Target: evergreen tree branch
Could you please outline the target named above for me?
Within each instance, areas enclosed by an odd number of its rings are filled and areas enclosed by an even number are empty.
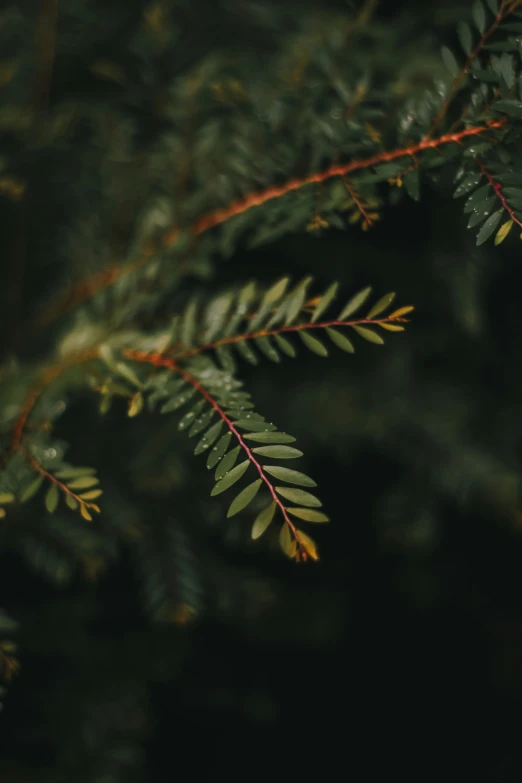
[[[280,334],[291,333],[314,329],[325,329],[337,327],[342,327],[362,325],[377,325],[385,323],[409,323],[408,319],[398,316],[387,317],[379,319],[370,319],[366,318],[349,321],[338,320],[334,319],[329,321],[292,324],[287,326],[285,325],[270,329],[265,328],[253,332],[227,337],[189,349],[183,352],[173,354],[172,357],[175,361],[183,360],[208,351],[213,350],[225,345],[229,345],[244,341],[255,340],[261,337],[268,337]]]
[[[295,349],[282,333],[299,333],[306,348],[321,356],[328,356],[327,348],[316,338],[306,333],[313,328],[324,330],[336,346],[350,353],[354,351],[353,343],[334,327],[352,327],[363,339],[382,345],[380,334],[364,327],[372,324],[389,331],[400,331],[412,306],[404,306],[383,317],[378,317],[396,297],[393,292],[385,294],[369,310],[364,318],[346,320],[365,304],[371,292],[370,286],[358,291],[341,310],[338,318],[319,320],[336,297],[338,284],[333,282],[321,296],[306,298],[312,277],[303,278],[288,292],[289,277],[284,277],[261,294],[252,281],[236,293],[226,293],[210,301],[202,314],[196,300],[190,300],[183,314],[175,317],[168,332],[139,340],[137,349],[128,347],[130,334],[114,335],[108,343],[71,354],[42,370],[38,383],[31,389],[14,425],[7,456],[16,452],[21,454],[39,478],[16,479],[1,496],[4,505],[18,500],[23,504],[37,493],[44,478],[50,483],[45,496],[46,510],[52,514],[57,509],[61,494],[71,510],[79,509],[84,519],[91,520],[90,509],[99,513],[99,506],[90,502],[101,494],[93,469],[55,463],[50,471],[23,443],[30,416],[43,392],[69,368],[95,358],[101,360],[110,374],[104,376],[103,367],[91,371],[102,395],[101,412],[106,412],[113,395],[129,398],[128,416],[133,417],[143,411],[146,393],[151,411],[159,398],[170,397],[161,407],[161,414],[177,410],[197,393],[203,398],[185,414],[179,424],[180,429],[189,428],[189,437],[205,432],[196,446],[195,455],[207,450],[219,435],[219,428],[225,423],[229,438],[209,453],[208,468],[222,461],[215,474],[217,495],[239,480],[250,464],[257,472],[260,478],[243,489],[230,506],[228,516],[233,515],[250,503],[263,483],[267,486],[273,502],[259,514],[252,529],[252,537],[257,539],[271,522],[276,507],[280,509],[284,522],[280,532],[280,546],[286,554],[298,560],[318,557],[315,542],[290,520],[289,513],[310,522],[328,522],[328,517],[316,509],[322,502],[306,490],[274,485],[267,472],[286,482],[308,487],[315,486],[315,482],[304,474],[275,465],[262,465],[256,455],[278,459],[291,459],[302,455],[299,450],[285,445],[295,440],[291,435],[275,431],[275,426],[251,410],[253,405],[247,392],[241,390],[242,384],[234,378],[235,362],[226,346],[236,344],[241,355],[249,361],[257,361],[255,353],[243,343],[251,338],[269,359],[280,361],[278,350],[295,357]],[[179,377],[172,382],[154,371],[144,380],[117,355],[158,368],[165,367]],[[216,351],[224,371],[205,360],[199,367],[205,374],[201,377],[189,367],[179,365],[179,359],[190,359],[211,349]],[[173,357],[165,354],[170,342],[186,348]],[[233,467],[241,449],[248,459]],[[227,452],[231,435],[240,445]],[[237,333],[244,322],[251,327],[247,334]],[[209,424],[215,412],[220,417],[219,426]],[[260,301],[256,311],[249,310],[258,296]],[[287,507],[280,496],[299,505]],[[294,323],[300,314],[309,319],[302,323]],[[201,406],[206,402],[211,408],[201,414]],[[249,447],[248,439],[263,445]],[[140,349],[140,343],[156,348]],[[274,336],[276,345],[267,339]]]
[[[158,354],[150,354],[125,348],[122,355],[136,362],[149,364],[156,367],[165,367],[182,378],[201,395],[222,420],[227,428],[232,434],[257,472],[261,480],[267,488],[274,502],[281,512],[285,524],[296,542],[295,559],[299,561],[305,561],[310,556],[314,557],[315,550],[311,551],[306,545],[306,538],[291,521],[288,514],[287,507],[278,496],[272,483],[266,474],[262,466],[231,419],[208,390],[187,369],[180,367],[178,363],[172,359]]]
[[[389,151],[382,151],[366,158],[354,160],[346,164],[335,164],[323,171],[300,178],[293,178],[282,185],[270,187],[265,190],[256,192],[233,202],[229,206],[207,213],[194,222],[189,233],[197,236],[233,218],[274,199],[283,197],[289,193],[315,183],[320,183],[336,177],[344,177],[349,174],[405,157],[413,157],[425,150],[435,149],[448,144],[462,144],[464,139],[482,134],[493,129],[500,129],[508,123],[508,117],[497,120],[488,120],[484,125],[472,126],[453,133],[448,133],[434,139],[426,138],[415,144]],[[48,326],[60,317],[132,272],[146,265],[154,256],[154,249],[148,246],[139,259],[131,264],[123,264],[119,266],[114,263],[74,285],[48,308],[37,321],[37,327]],[[181,230],[169,230],[163,236],[157,250],[164,250],[173,248],[182,236]]]
[[[501,23],[521,4],[522,0],[513,0],[510,2],[507,0],[502,0],[498,13],[490,27],[486,30],[473,50],[468,57],[464,65],[457,75],[445,100],[439,112],[436,116],[432,126],[425,138],[429,138],[435,132],[445,116],[454,97],[470,69],[473,63],[483,48],[485,44],[498,28]]]

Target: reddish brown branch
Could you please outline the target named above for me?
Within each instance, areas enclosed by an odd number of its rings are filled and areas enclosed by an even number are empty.
[[[217,402],[203,385],[186,370],[182,368],[173,360],[158,354],[151,354],[127,349],[122,352],[128,358],[138,362],[150,364],[157,367],[167,367],[179,375],[197,391],[213,408],[236,438],[239,444],[257,471],[261,480],[265,483],[274,502],[278,507],[296,542],[302,558],[306,551],[300,542],[299,531],[289,518],[287,509],[277,494],[271,482],[264,472],[263,467],[256,459],[253,453],[232,421]]]
[[[29,417],[44,387],[40,385],[34,388],[30,393],[15,424],[12,436],[10,447],[7,456],[15,451],[18,447],[20,443]]]
[[[494,190],[495,194],[513,222],[517,223],[522,229],[522,223],[515,215],[512,209],[509,205],[503,193],[501,184],[495,181],[493,177],[480,159],[476,158],[476,161],[480,168],[482,173],[487,179],[489,183]]]
[[[490,120],[484,125],[469,127],[455,133],[448,133],[436,139],[426,138],[416,144],[387,152],[383,151],[367,158],[356,160],[343,165],[336,164],[323,171],[300,178],[293,178],[282,185],[269,188],[233,202],[227,207],[205,214],[193,223],[189,233],[198,235],[233,218],[267,202],[314,183],[320,183],[335,177],[343,177],[353,172],[408,156],[413,157],[418,153],[428,149],[436,149],[444,145],[452,143],[461,144],[463,139],[483,133],[488,130],[503,127],[507,121],[507,117],[500,120]],[[149,246],[144,252],[141,258],[131,264],[121,265],[112,265],[75,285],[49,308],[38,321],[38,326],[46,326],[68,311],[118,280],[146,264],[154,253]],[[169,230],[163,237],[159,249],[172,248],[180,238],[182,232],[178,230]]]
[[[413,145],[388,152],[381,152],[367,158],[353,161],[344,165],[336,164],[321,172],[290,180],[283,184],[249,196],[232,204],[228,207],[203,216],[194,224],[193,230],[197,235],[235,216],[245,212],[252,207],[261,205],[272,199],[281,197],[292,191],[297,190],[309,184],[320,183],[337,176],[343,177],[355,171],[371,167],[407,156],[413,156],[417,153],[430,148],[436,148],[449,143],[460,143],[464,138],[482,133],[491,128],[500,128],[507,122],[504,120],[492,121],[483,126],[469,127],[457,133],[446,134],[435,140],[425,139]],[[173,246],[178,236],[169,235],[166,239],[165,246]]]

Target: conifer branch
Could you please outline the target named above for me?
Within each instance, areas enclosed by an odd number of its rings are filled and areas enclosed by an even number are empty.
[[[174,360],[158,354],[150,354],[125,348],[123,355],[128,358],[139,363],[146,363],[156,367],[165,367],[182,378],[200,394],[218,415],[235,438],[267,488],[274,502],[281,512],[284,520],[296,543],[295,559],[299,561],[308,559],[311,554],[310,550],[306,547],[305,539],[289,518],[287,507],[278,496],[272,483],[266,474],[262,466],[231,419],[208,390],[186,369],[181,367]]]
[[[177,361],[187,359],[194,356],[223,346],[245,341],[287,333],[294,333],[314,329],[325,329],[361,325],[377,325],[385,323],[409,323],[408,319],[398,316],[391,316],[379,319],[370,319],[366,318],[350,321],[336,320],[336,319],[320,322],[306,322],[269,329],[265,328],[253,332],[222,338],[213,342],[203,344],[179,353],[173,353],[171,358]]]
[[[320,183],[336,177],[343,177],[355,171],[359,171],[404,157],[413,157],[424,150],[435,149],[448,144],[462,144],[464,139],[479,135],[491,130],[502,128],[507,124],[508,117],[497,120],[488,120],[484,125],[472,126],[453,133],[447,133],[435,139],[426,138],[415,144],[390,151],[382,151],[370,157],[355,160],[345,164],[335,164],[321,172],[289,180],[284,184],[253,193],[246,197],[233,202],[228,206],[205,214],[193,223],[189,233],[197,236],[253,208],[314,183]],[[139,259],[131,264],[123,264],[119,267],[114,263],[74,285],[47,309],[37,321],[38,326],[47,326],[63,315],[101,291],[148,263],[154,255],[154,251],[149,245]],[[173,248],[182,236],[181,230],[169,230],[163,236],[157,249],[162,250]]]
[[[507,0],[502,0],[498,13],[490,27],[484,32],[479,41],[473,50],[469,55],[464,65],[454,80],[450,90],[439,112],[435,118],[432,126],[425,138],[429,138],[437,129],[444,118],[455,95],[469,71],[473,63],[483,48],[488,39],[492,36],[502,22],[521,4],[522,0],[512,0],[512,3]]]
[[[329,518],[316,508],[322,505],[319,499],[300,486],[313,487],[316,483],[303,473],[276,465],[263,465],[256,455],[286,460],[301,456],[300,450],[285,445],[296,439],[276,430],[275,426],[251,410],[253,406],[247,391],[240,391],[242,384],[234,378],[235,364],[227,345],[236,345],[239,354],[249,361],[258,362],[255,353],[245,344],[250,338],[269,359],[280,361],[279,351],[295,357],[295,348],[282,334],[298,333],[306,347],[320,356],[328,356],[327,348],[307,331],[313,329],[325,330],[328,338],[341,350],[353,353],[353,344],[335,327],[352,327],[364,340],[382,345],[381,335],[365,326],[374,325],[389,331],[400,331],[412,306],[404,306],[385,316],[380,316],[394,300],[395,293],[385,294],[371,307],[364,318],[346,320],[365,304],[371,292],[370,286],[358,291],[344,306],[336,318],[319,320],[337,296],[338,284],[333,282],[321,296],[309,297],[307,291],[312,278],[306,277],[288,291],[289,277],[279,280],[262,294],[252,282],[236,293],[227,293],[208,302],[202,322],[203,328],[197,329],[201,316],[196,300],[189,301],[183,314],[175,317],[168,333],[160,335],[157,351],[124,348],[117,334],[114,346],[109,343],[79,352],[46,367],[28,396],[15,423],[8,453],[20,452],[39,477],[17,490],[19,502],[26,502],[38,491],[44,478],[51,484],[46,493],[45,506],[49,513],[56,511],[61,493],[70,509],[78,508],[85,519],[91,520],[90,509],[99,512],[99,506],[90,502],[101,494],[93,469],[62,465],[49,471],[22,445],[29,418],[44,390],[69,368],[94,358],[102,360],[109,372],[106,378],[100,370],[95,371],[103,397],[100,412],[104,412],[115,394],[129,398],[129,417],[137,416],[144,408],[144,394],[150,394],[149,407],[162,397],[171,397],[161,408],[161,414],[173,411],[186,404],[196,392],[202,399],[183,416],[178,428],[189,430],[189,437],[204,432],[195,449],[195,455],[207,450],[219,435],[219,430],[224,422],[229,433],[209,453],[207,467],[216,467],[214,494],[218,494],[239,480],[250,464],[260,477],[242,490],[232,503],[227,516],[234,515],[252,501],[262,483],[268,488],[272,503],[258,515],[252,529],[252,538],[258,538],[272,521],[274,511],[279,507],[284,523],[280,531],[280,547],[289,557],[299,560],[318,559],[316,543],[290,520],[290,514],[311,523],[327,522]],[[164,378],[154,373],[144,382],[134,370],[116,357],[114,349],[122,356],[158,368],[165,367],[180,378],[169,389]],[[225,370],[205,363],[205,382],[180,362],[214,349]],[[178,347],[178,355],[166,356],[165,336]],[[267,474],[298,487],[276,486]],[[2,494],[4,505],[14,501],[15,493]],[[247,459],[236,466],[235,461],[242,450]],[[232,435],[239,445],[227,452]],[[133,390],[113,380],[114,376],[122,378]],[[200,405],[206,402],[211,408],[202,414]],[[215,412],[219,417],[218,425],[210,423]],[[308,319],[304,322],[295,322],[300,314]],[[245,324],[251,328],[246,334],[240,331]],[[249,439],[262,445],[248,446]],[[297,505],[287,506],[281,497]],[[252,304],[259,297],[257,309]]]

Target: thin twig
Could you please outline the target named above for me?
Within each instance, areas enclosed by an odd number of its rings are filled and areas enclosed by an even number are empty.
[[[317,323],[309,322],[301,323],[269,329],[262,329],[254,332],[223,338],[214,342],[197,346],[179,354],[175,354],[172,358],[176,360],[186,359],[204,352],[218,348],[224,345],[229,345],[244,341],[281,334],[303,331],[310,329],[321,329],[359,325],[376,325],[382,323],[407,323],[408,319],[400,317],[396,318],[368,319],[359,319],[352,321],[347,321],[331,320]]]

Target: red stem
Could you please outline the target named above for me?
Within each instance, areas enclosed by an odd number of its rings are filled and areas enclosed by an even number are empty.
[[[168,368],[177,373],[202,395],[225,423],[229,430],[234,434],[249,460],[255,467],[260,477],[267,487],[275,503],[281,511],[285,522],[291,531],[298,545],[300,541],[298,531],[289,518],[287,510],[275,491],[270,481],[265,474],[262,466],[257,460],[249,447],[230,419],[209,392],[204,388],[200,382],[173,360],[158,354],[152,354],[126,349],[123,353],[129,358],[135,361]]]
[[[515,216],[513,211],[509,205],[503,193],[502,194],[501,184],[496,182],[483,163],[480,159],[476,158],[476,161],[480,168],[483,174],[487,179],[489,183],[493,188],[496,196],[497,196],[503,207],[509,215],[511,219],[521,227],[522,227],[522,222]]]
[[[501,128],[507,121],[507,117],[501,120],[489,121],[486,125],[467,128],[457,133],[448,133],[434,140],[424,139],[416,144],[387,152],[380,152],[368,158],[356,160],[343,165],[336,164],[321,172],[290,180],[280,186],[275,186],[264,191],[252,194],[231,204],[227,208],[215,211],[200,218],[193,226],[193,232],[198,234],[235,216],[243,213],[252,207],[261,205],[268,201],[285,195],[293,190],[297,190],[309,184],[319,183],[337,176],[343,177],[357,170],[370,167],[402,157],[412,156],[424,150],[441,146],[450,143],[461,143],[462,139],[471,136],[480,134],[491,128]],[[164,246],[169,248],[178,238],[178,232],[171,232],[165,237]]]

